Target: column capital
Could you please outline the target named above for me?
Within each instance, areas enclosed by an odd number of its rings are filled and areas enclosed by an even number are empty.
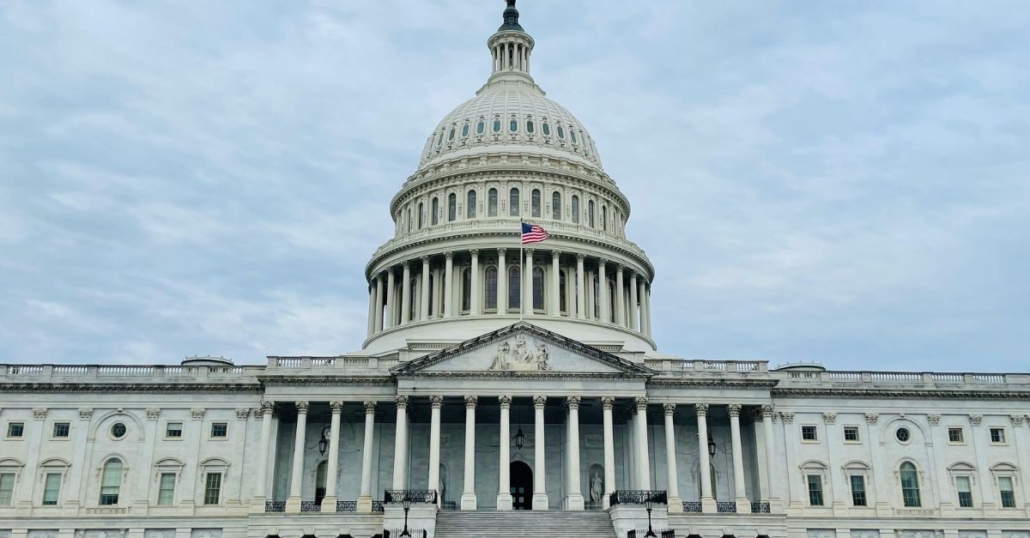
[[[410,260],[405,260],[401,265],[404,270],[410,270]]]
[[[608,262],[608,260],[607,259],[602,257],[603,258],[598,258],[598,264],[599,268],[605,268]]]
[[[332,414],[341,414],[343,406],[343,401],[331,401],[329,405],[331,409]]]
[[[510,409],[512,398],[511,396],[503,395],[498,397],[501,409]]]
[[[478,402],[478,397],[474,395],[465,395],[464,398],[466,409],[476,409]]]
[[[251,413],[251,408],[237,408],[235,411],[235,415],[237,419],[241,420],[245,420],[249,418]]]
[[[432,395],[428,398],[430,399],[431,408],[436,409],[440,409],[443,404],[443,397],[439,395]]]
[[[764,418],[768,417],[772,419],[775,415],[774,406],[770,404],[760,406],[760,410],[761,416]]]
[[[646,410],[649,401],[647,397],[638,397],[634,399],[635,406],[638,411]]]
[[[624,268],[623,264],[615,262],[614,264],[617,275],[623,273]]]
[[[793,424],[795,413],[791,412],[781,412],[780,414],[784,424]],[[878,415],[872,415],[876,418],[872,418],[872,422],[870,422],[870,415],[867,413],[866,418],[867,423],[871,424],[875,424],[878,417]]]
[[[469,251],[472,256],[478,257],[479,251],[479,249],[472,249]]]
[[[497,249],[499,256],[504,256],[506,252],[507,249],[503,247]]]
[[[729,417],[739,417],[742,407],[740,404],[729,404],[728,407]]]
[[[531,258],[534,252],[534,249],[530,248],[529,249],[525,249],[525,254]]]
[[[453,260],[454,256],[454,252],[453,251],[449,251],[445,253],[445,258],[448,260]]]
[[[577,253],[576,256],[577,262],[581,262],[580,263],[584,261],[586,257],[585,255],[581,253]]]
[[[422,256],[421,259],[422,263],[425,265],[429,264],[430,258],[427,254],[426,256]]]
[[[673,416],[677,407],[675,403],[667,403],[662,405],[666,416]]]
[[[538,395],[533,398],[534,404],[534,409],[542,409],[545,407],[547,398],[546,396]]]
[[[555,249],[556,250],[552,250],[552,256],[555,258],[561,257],[562,251],[560,250]]]
[[[705,403],[695,403],[697,417],[698,416],[707,416],[709,408],[709,404]]]
[[[580,406],[581,402],[581,397],[577,396],[569,396],[566,400],[566,406],[571,410],[573,409],[578,410]]]
[[[603,410],[611,411],[614,407],[615,397],[601,397],[600,399],[602,406]]]
[[[364,401],[365,414],[373,414],[375,411],[377,405],[377,401]]]
[[[298,401],[295,403],[298,413],[307,414],[309,407],[309,401]]]
[[[407,396],[400,395],[395,397],[395,402],[398,409],[406,409],[408,405],[409,397]]]
[[[275,401],[263,400],[260,403],[260,415],[273,414],[275,407]]]

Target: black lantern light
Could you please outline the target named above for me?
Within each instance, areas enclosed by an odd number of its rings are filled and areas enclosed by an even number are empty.
[[[643,538],[657,538],[656,534],[653,529],[652,524],[652,518],[653,500],[651,492],[646,492],[645,502],[645,506],[648,516],[648,529]]]
[[[708,450],[710,457],[714,457],[717,447],[715,441],[712,439],[711,432],[709,432],[708,439]]]
[[[328,438],[330,431],[329,427],[324,427],[321,433],[321,437],[317,445],[320,455],[324,456],[326,452],[329,443]]]
[[[516,447],[520,452],[523,447],[525,442],[525,436],[522,429],[521,424],[521,411],[519,411],[519,426],[516,433],[513,438]]]
[[[404,514],[405,516],[404,523],[404,527],[402,533],[398,536],[403,537],[411,537],[411,534],[408,528],[408,514],[410,509],[411,501],[410,496],[408,492],[404,492],[403,503]]]

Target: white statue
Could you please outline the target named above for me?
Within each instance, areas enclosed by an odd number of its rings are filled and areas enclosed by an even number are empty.
[[[509,343],[505,342],[499,345],[492,364],[489,369],[492,370],[510,370],[510,348]]]
[[[539,370],[550,370],[549,359],[549,355],[545,344],[542,342],[537,345],[538,350],[536,354],[535,361],[537,364]]]
[[[592,476],[590,482],[590,489],[589,491],[591,502],[599,502],[602,500],[604,491],[603,479],[601,477],[599,472],[595,471]]]

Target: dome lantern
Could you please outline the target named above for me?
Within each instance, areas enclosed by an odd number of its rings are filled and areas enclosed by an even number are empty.
[[[534,39],[527,34],[519,23],[519,13],[515,6],[515,0],[507,0],[507,6],[504,12],[504,22],[493,36],[489,39],[488,43],[492,56],[492,70],[491,83],[497,79],[510,80],[521,79],[533,83],[530,73],[530,58],[534,45]]]

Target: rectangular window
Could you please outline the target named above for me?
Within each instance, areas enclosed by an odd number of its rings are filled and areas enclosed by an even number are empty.
[[[24,431],[24,423],[20,422],[9,422],[8,428],[7,437],[12,438],[19,438],[23,437]]]
[[[973,507],[973,500],[971,488],[971,479],[965,476],[955,477],[955,481],[958,497],[959,505],[960,507],[969,508]]]
[[[991,442],[995,444],[1005,444],[1005,430],[1002,428],[991,428],[990,431]]]
[[[15,477],[15,473],[5,473],[0,475],[0,506],[9,506],[12,504],[13,492]]]
[[[206,476],[204,502],[205,505],[217,505],[220,501],[220,490],[222,477],[221,473],[208,473]]]
[[[1001,500],[1003,508],[1016,508],[1016,503],[1013,486],[1013,481],[1011,477],[999,477],[998,482]]]
[[[68,438],[70,430],[70,423],[66,422],[56,422],[53,426],[53,438]]]
[[[157,504],[161,506],[169,506],[174,504],[174,493],[176,481],[176,477],[175,473],[162,473],[160,476],[160,480]]]
[[[959,427],[953,427],[948,429],[949,441],[951,443],[964,443],[963,429]]]
[[[47,506],[56,506],[58,501],[62,476],[60,473],[47,473],[45,477],[45,484],[42,505]]]
[[[166,438],[182,438],[182,423],[178,422],[169,422],[166,426]]]
[[[857,426],[844,426],[844,440],[847,442],[859,442],[859,430]]]
[[[850,478],[851,491],[852,495],[853,506],[867,506],[866,490],[864,476],[860,475],[852,475]]]
[[[823,499],[822,480],[821,475],[808,475],[807,478],[810,506],[823,506]]]
[[[227,437],[227,423],[223,422],[212,423],[211,430],[211,438],[223,438]]]
[[[816,426],[802,426],[802,439],[805,441],[817,441],[817,430]]]

